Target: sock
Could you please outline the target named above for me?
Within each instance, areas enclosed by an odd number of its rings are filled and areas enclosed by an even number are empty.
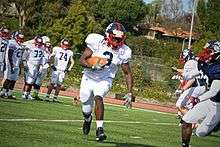
[[[50,96],[50,94],[47,94],[44,96],[49,98]]]
[[[102,127],[103,127],[103,120],[96,120],[96,122],[97,128]]]
[[[58,99],[58,96],[54,95],[53,98],[54,99]]]
[[[9,89],[7,93],[7,96],[12,96],[12,92],[14,91]]]

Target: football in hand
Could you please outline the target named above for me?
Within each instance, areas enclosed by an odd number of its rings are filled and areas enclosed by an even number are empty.
[[[98,65],[103,66],[107,64],[108,62],[106,58],[96,57],[98,56],[94,56],[89,58],[88,57],[87,62],[91,65],[95,65],[100,64]]]

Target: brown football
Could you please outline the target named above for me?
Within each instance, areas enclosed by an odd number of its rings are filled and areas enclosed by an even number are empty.
[[[98,56],[95,56],[88,58],[87,61],[90,65],[96,65],[98,63],[103,66],[104,65],[106,65],[108,61],[107,60],[106,58],[96,57]]]

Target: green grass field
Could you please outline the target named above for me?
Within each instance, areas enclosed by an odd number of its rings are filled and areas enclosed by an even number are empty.
[[[178,125],[178,120],[174,114],[158,113],[159,112],[137,109],[127,109],[121,106],[105,105],[105,121],[104,128],[108,139],[101,143],[95,140],[95,133],[96,125],[94,119],[90,133],[87,137],[82,135],[82,131],[81,128],[83,120],[80,105],[73,104],[71,98],[66,97],[62,97],[63,103],[58,103],[39,101],[25,101],[20,99],[21,95],[17,93],[18,100],[0,99],[0,146],[3,147],[11,146],[30,147],[35,146],[46,147],[50,146],[57,147],[62,147],[69,146],[73,147],[86,146],[90,147],[97,146],[120,147],[176,147],[181,146],[180,141],[180,128]],[[191,144],[194,147],[218,147],[220,144],[220,132],[204,138],[192,137]]]

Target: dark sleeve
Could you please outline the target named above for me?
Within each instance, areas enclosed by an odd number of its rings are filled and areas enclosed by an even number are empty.
[[[14,52],[13,47],[9,47],[8,54],[8,59],[11,67],[13,67],[13,54]]]

